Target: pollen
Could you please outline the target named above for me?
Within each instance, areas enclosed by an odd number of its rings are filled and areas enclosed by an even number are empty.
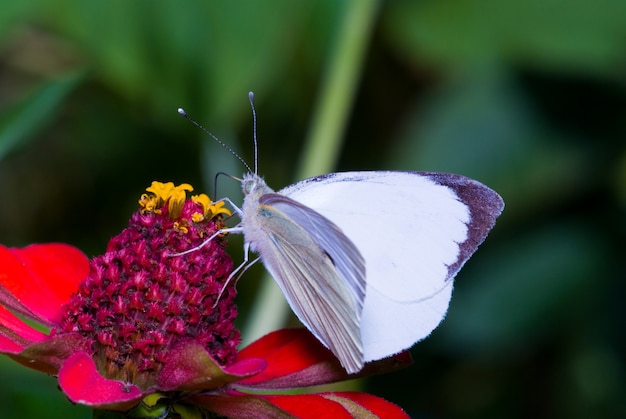
[[[188,233],[189,231],[188,227],[183,223],[179,222],[174,222],[173,227],[175,230],[180,232],[184,234]]]

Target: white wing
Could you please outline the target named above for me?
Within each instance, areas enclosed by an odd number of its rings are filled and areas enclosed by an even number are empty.
[[[364,361],[375,360],[397,353],[429,335],[445,316],[452,291],[452,279],[486,236],[503,208],[502,199],[492,190],[476,181],[457,175],[421,172],[387,172],[389,171],[334,173],[301,181],[278,192],[315,210],[335,223],[355,244],[365,259],[367,287],[361,322],[361,336],[363,341]]]
[[[313,334],[336,355],[349,373],[357,372],[364,366],[361,333],[361,315],[365,292],[365,268],[363,258],[353,243],[331,222],[314,211],[283,195],[268,193],[260,197],[254,215],[244,211],[244,233],[253,250],[260,254],[263,263],[278,284],[294,312]]]
[[[315,243],[328,255],[351,294],[355,302],[359,318],[362,311],[362,305],[364,300],[366,287],[365,280],[366,272],[364,259],[355,244],[335,225],[327,219],[308,207],[301,204],[283,195],[271,192],[260,197],[259,204],[271,207],[283,213],[288,218],[307,232]]]

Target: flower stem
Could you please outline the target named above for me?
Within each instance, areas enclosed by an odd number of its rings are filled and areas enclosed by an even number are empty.
[[[297,173],[297,179],[301,179],[333,170],[341,150],[343,136],[350,114],[359,80],[363,61],[378,7],[378,0],[349,0],[344,3],[343,17],[338,27],[334,45],[329,55],[309,133],[304,146]],[[248,343],[270,331],[283,327],[289,315],[289,310],[284,297],[272,279],[267,274],[262,283],[260,293],[249,315],[243,331],[244,343]]]

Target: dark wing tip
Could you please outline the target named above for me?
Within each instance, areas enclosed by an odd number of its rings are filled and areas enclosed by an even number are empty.
[[[502,212],[504,208],[504,202],[500,195],[490,188],[479,182],[469,178],[460,175],[440,173],[421,173],[438,183],[449,187],[454,190],[460,201],[466,204],[470,212],[470,221],[468,225],[468,236],[466,240],[459,245],[459,255],[457,261],[453,264],[449,266],[449,279],[454,277],[464,264],[468,260],[478,247],[486,238],[488,234],[495,224],[497,218]]]

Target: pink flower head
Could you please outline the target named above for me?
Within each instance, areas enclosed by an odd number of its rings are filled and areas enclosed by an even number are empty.
[[[233,323],[237,315],[234,283],[226,283],[232,268],[232,261],[224,250],[225,240],[220,236],[205,244],[205,240],[223,227],[222,214],[230,214],[222,202],[214,203],[205,195],[186,197],[192,186],[154,183],[140,199],[140,210],[133,214],[128,227],[110,241],[106,253],[89,261],[78,249],[62,244],[32,245],[22,249],[0,247],[0,351],[27,367],[57,376],[60,387],[71,401],[100,409],[131,413],[136,417],[153,417],[157,413],[185,416],[182,412],[214,413],[225,417],[318,417],[321,412],[332,417],[353,417],[368,414],[372,417],[408,417],[400,408],[375,396],[353,392],[334,392],[299,395],[275,394],[279,390],[329,383],[349,378],[338,362],[306,329],[280,330],[264,337],[241,351],[236,348],[241,338]],[[411,363],[408,354],[369,364],[357,377],[401,368]],[[26,323],[23,318],[35,321],[48,329],[45,333]]]

